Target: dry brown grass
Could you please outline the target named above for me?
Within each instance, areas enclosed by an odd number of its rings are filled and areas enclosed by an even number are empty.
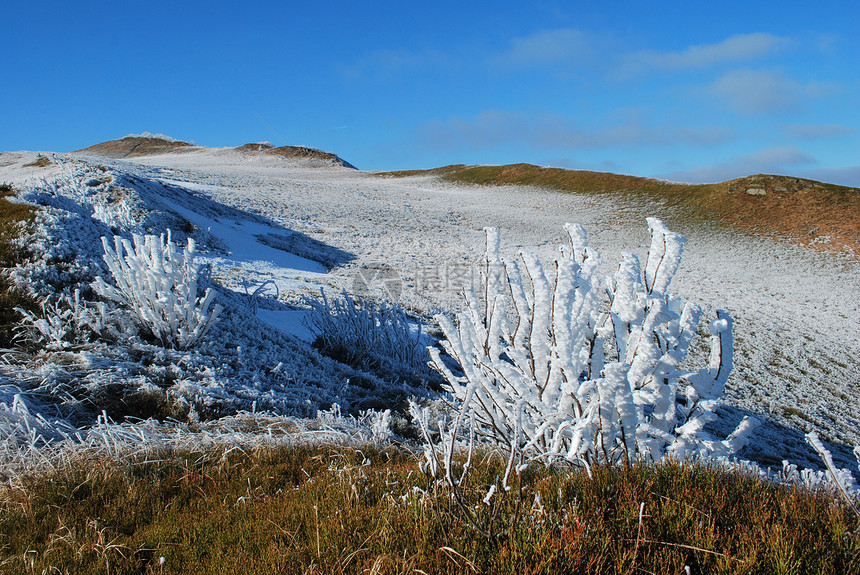
[[[47,167],[53,164],[53,161],[49,157],[45,156],[39,156],[37,159],[30,163],[24,164],[24,167]]]
[[[264,152],[270,150],[274,148],[271,144],[265,143],[250,143],[234,148],[238,151],[248,153],[260,152]]]
[[[595,467],[590,478],[583,471],[535,468],[514,481],[512,491],[496,493],[490,505],[481,502],[488,488],[505,471],[502,457],[479,457],[468,482],[461,486],[463,502],[475,522],[493,534],[481,536],[445,488],[430,486],[409,452],[369,447],[304,446],[244,453],[240,450],[166,454],[124,464],[94,461],[65,472],[29,479],[18,488],[0,488],[0,571],[11,573],[215,573],[462,574],[657,573],[722,573],[857,573],[860,568],[859,518],[830,496],[777,486],[726,471],[674,464],[620,468]]]
[[[798,244],[819,249],[848,252],[860,256],[860,191],[851,188],[791,177],[768,175],[758,175],[718,184],[718,191],[709,198],[708,208],[724,221],[750,231],[777,238],[784,238]],[[766,190],[765,196],[751,196],[746,191],[751,189]]]

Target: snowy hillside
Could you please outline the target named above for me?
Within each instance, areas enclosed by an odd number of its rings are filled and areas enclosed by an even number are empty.
[[[502,230],[504,257],[525,248],[549,259],[562,241],[564,222],[583,224],[609,272],[626,250],[644,256],[650,241],[645,216],[657,216],[688,239],[683,263],[672,287],[676,293],[703,306],[710,317],[721,307],[734,317],[735,364],[714,431],[726,435],[748,414],[763,421],[742,455],[771,466],[785,459],[803,466],[819,466],[819,459],[804,441],[803,433],[816,430],[829,442],[838,466],[855,467],[849,445],[860,443],[860,301],[856,296],[860,275],[856,262],[722,229],[674,221],[671,209],[630,199],[610,205],[589,197],[530,188],[493,188],[453,185],[428,176],[395,179],[295,156],[195,147],[178,153],[119,159],[74,154],[32,166],[37,154],[22,152],[0,154],[0,182],[11,182],[27,201],[45,207],[32,245],[42,254],[41,263],[15,273],[65,309],[72,309],[76,291],[95,302],[90,286],[97,276],[111,277],[103,260],[102,236],[167,233],[178,246],[194,240],[200,263],[211,264],[211,287],[223,312],[203,344],[188,351],[173,350],[118,328],[99,341],[69,333],[32,354],[5,353],[0,398],[8,413],[42,413],[24,428],[38,427],[45,436],[91,425],[104,409],[114,420],[125,415],[211,420],[245,411],[308,418],[336,403],[346,413],[402,407],[409,397],[433,397],[434,375],[387,364],[349,366],[312,348],[308,300],[324,290],[333,298],[343,290],[401,304],[432,333],[438,333],[427,319],[436,313],[454,313],[462,308],[461,290],[477,280],[487,225]],[[708,353],[702,345],[692,353],[699,359]]]

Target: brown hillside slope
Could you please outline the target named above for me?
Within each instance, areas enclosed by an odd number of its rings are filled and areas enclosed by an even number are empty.
[[[234,148],[238,151],[246,153],[262,153],[296,159],[314,159],[349,168],[355,167],[338,156],[332,153],[301,146],[290,146],[274,147],[270,144],[264,143],[250,143]]]
[[[540,167],[528,164],[515,164],[499,166],[449,166],[432,170],[420,170],[386,173],[392,176],[437,175],[449,181],[486,185],[527,185],[545,187],[565,192],[599,194],[643,194],[659,200],[665,205],[677,208],[694,217],[720,221],[750,232],[822,250],[844,252],[860,257],[860,190],[793,177],[761,174],[714,184],[681,184],[646,178],[608,173]]]
[[[111,158],[119,158],[136,157],[188,151],[197,147],[187,142],[168,140],[161,138],[131,136],[94,145],[74,152],[80,154],[94,155]]]

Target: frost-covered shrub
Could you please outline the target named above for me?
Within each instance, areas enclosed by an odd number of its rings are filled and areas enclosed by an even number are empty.
[[[732,367],[732,319],[721,309],[709,326],[711,350],[708,365],[692,372],[678,367],[687,355],[704,311],[667,291],[680,264],[685,238],[668,230],[661,220],[648,218],[652,239],[644,268],[635,255],[625,254],[613,276],[596,278],[598,254],[588,246],[585,230],[579,225],[565,225],[571,243],[550,266],[531,253],[521,253],[523,269],[517,261],[500,259],[498,230],[488,227],[483,295],[479,298],[474,291],[466,294],[466,310],[457,316],[456,323],[446,316],[436,317],[446,337],[442,348],[460,364],[462,376],[447,368],[438,349],[430,349],[434,366],[444,375],[458,410],[452,423],[439,425],[445,456],[431,446],[426,455],[432,471],[450,464],[456,441],[466,432],[488,440],[511,452],[511,459],[560,458],[580,463],[648,461],[695,456],[728,456],[745,444],[745,435],[757,422],[748,418],[725,440],[715,439],[702,428],[716,417],[714,411]],[[412,413],[430,441],[427,415],[413,405]]]
[[[214,303],[214,293],[208,288],[198,297],[201,266],[194,261],[195,243],[189,237],[186,249],[178,248],[172,243],[169,230],[167,235],[133,235],[133,241],[114,236],[113,247],[105,236],[101,238],[104,250],[104,260],[113,276],[116,287],[107,284],[100,276],[91,285],[99,295],[130,308],[138,320],[166,347],[177,349],[188,349],[198,343],[218,317],[223,308]]]
[[[277,285],[274,281],[270,280],[263,282],[252,290],[250,284],[243,279],[242,284],[244,288],[248,304],[248,312],[252,315],[256,315],[259,308],[260,301],[267,295],[267,291],[271,288],[274,300],[277,301],[280,295],[279,289]]]
[[[73,298],[62,296],[56,301],[42,300],[40,313],[17,308],[18,312],[23,316],[22,328],[28,339],[40,344],[46,349],[53,351],[66,349],[75,345],[87,343],[93,336],[100,336],[105,330],[108,317],[106,306],[103,302],[91,307],[80,298],[80,290],[75,290]]]
[[[411,322],[405,312],[398,306],[350,296],[344,291],[340,298],[330,301],[323,291],[321,299],[306,298],[305,302],[312,310],[305,322],[316,338],[316,346],[331,356],[350,365],[359,366],[387,360],[396,366],[424,370],[429,357],[421,342],[422,334],[421,325]]]
[[[360,411],[357,416],[343,413],[339,404],[334,404],[327,410],[318,410],[314,421],[325,429],[350,427],[354,430],[356,438],[361,437],[362,441],[377,444],[383,444],[392,438],[394,432],[392,428],[396,420],[390,409],[379,411],[372,409]]]

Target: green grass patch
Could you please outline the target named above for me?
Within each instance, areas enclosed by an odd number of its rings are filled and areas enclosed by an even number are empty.
[[[15,333],[14,329],[19,324],[21,315],[14,309],[19,307],[32,311],[38,309],[38,303],[28,294],[13,284],[6,270],[23,262],[32,255],[16,241],[20,236],[25,227],[35,219],[35,211],[32,207],[7,201],[7,197],[15,194],[10,184],[0,184],[0,347],[8,348],[12,345]]]
[[[270,449],[247,453],[241,451],[169,454],[156,461],[133,461],[123,465],[93,461],[64,472],[26,479],[19,488],[4,487],[0,516],[0,567],[9,573],[382,573],[682,573],[687,565],[695,573],[856,573],[860,567],[859,518],[828,496],[773,485],[736,474],[700,467],[673,465],[593,470],[592,478],[579,471],[536,468],[514,482],[511,491],[494,496],[489,506],[482,502],[489,485],[504,473],[504,462],[496,456],[479,461],[462,490],[464,508],[455,503],[449,490],[430,486],[410,453],[391,449],[322,446]],[[492,535],[482,537],[474,525]]]

